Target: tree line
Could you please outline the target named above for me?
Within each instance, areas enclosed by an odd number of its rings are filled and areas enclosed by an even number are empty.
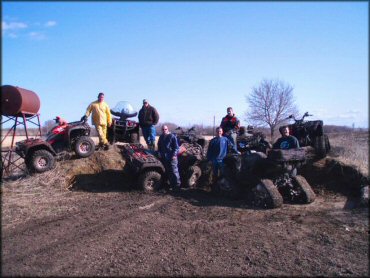
[[[293,93],[293,88],[291,85],[280,80],[264,79],[260,84],[252,88],[251,93],[246,96],[246,101],[250,108],[244,113],[244,120],[249,124],[255,127],[255,131],[263,132],[268,137],[272,140],[274,139],[275,131],[282,125],[288,124],[291,121],[287,118],[292,115],[299,119],[298,110]],[[346,132],[365,129],[352,128],[344,126],[326,125],[324,124],[324,131],[327,133],[342,132]],[[215,134],[214,126],[194,125],[197,134],[210,136]],[[161,125],[166,124],[172,132],[176,132],[177,124],[168,122],[158,124],[156,130],[157,134],[161,134]],[[42,134],[46,134],[56,123],[52,120],[47,120],[42,127]],[[23,129],[17,129],[17,135],[26,135]],[[37,133],[37,129],[29,129],[29,134],[32,135]],[[91,136],[97,136],[95,129],[91,129]],[[186,130],[194,126],[182,126],[183,129]],[[2,134],[4,135],[7,131],[3,129]]]

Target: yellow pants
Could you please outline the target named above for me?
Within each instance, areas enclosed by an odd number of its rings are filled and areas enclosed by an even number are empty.
[[[98,134],[99,140],[99,144],[108,144],[107,135],[107,126],[105,125],[95,125],[96,130]]]

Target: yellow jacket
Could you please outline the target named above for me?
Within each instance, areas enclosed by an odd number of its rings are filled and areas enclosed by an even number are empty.
[[[109,125],[112,123],[112,119],[109,106],[106,102],[100,102],[97,100],[93,102],[88,106],[85,116],[86,115],[87,118],[92,112],[92,120],[94,125]]]

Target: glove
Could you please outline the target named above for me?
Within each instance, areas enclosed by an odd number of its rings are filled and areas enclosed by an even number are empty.
[[[85,114],[81,119],[82,122],[86,122],[87,121],[87,117]]]

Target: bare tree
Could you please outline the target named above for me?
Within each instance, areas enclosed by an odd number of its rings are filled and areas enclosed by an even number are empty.
[[[246,96],[246,99],[249,104],[250,109],[246,113],[246,121],[257,126],[268,126],[270,129],[271,140],[273,140],[275,128],[284,122],[287,117],[292,114],[296,115],[298,110],[294,102],[293,93],[293,87],[279,80],[270,80],[264,79],[258,87],[253,87],[250,95]]]

